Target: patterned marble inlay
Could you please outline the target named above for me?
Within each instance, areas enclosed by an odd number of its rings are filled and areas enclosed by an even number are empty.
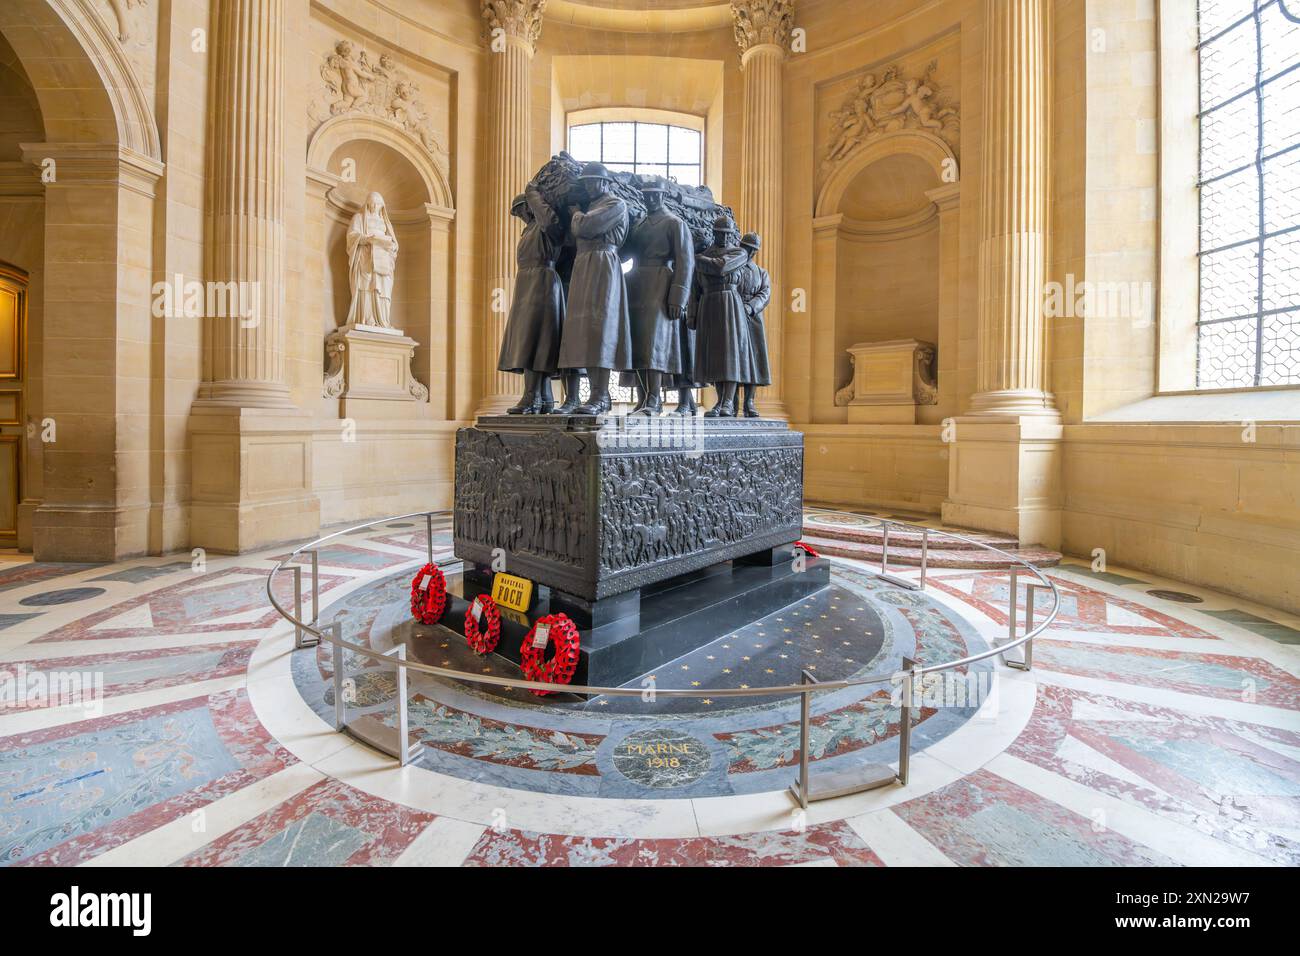
[[[820,864],[843,866],[881,866],[880,858],[843,822],[809,827],[805,832],[769,831],[726,837],[702,837],[682,840],[578,837],[541,834],[513,830],[485,832],[464,862],[468,866],[782,866]]]

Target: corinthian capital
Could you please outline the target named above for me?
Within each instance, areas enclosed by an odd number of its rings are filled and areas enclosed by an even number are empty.
[[[734,24],[735,37],[742,55],[754,46],[772,44],[788,50],[793,24],[794,0],[731,0],[731,8]]]
[[[524,41],[532,49],[540,35],[543,16],[548,0],[480,0],[480,7],[489,43],[499,29],[504,36]]]

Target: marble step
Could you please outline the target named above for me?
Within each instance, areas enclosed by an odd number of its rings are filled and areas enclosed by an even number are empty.
[[[805,515],[803,527],[805,534],[836,540],[880,546],[883,541],[883,528],[878,525],[849,525],[819,519],[817,515]],[[936,532],[931,534],[931,547],[952,551],[961,550],[983,551],[978,542],[1013,551],[1020,543],[1011,537],[964,529],[952,529],[954,533],[973,540],[963,541],[944,536]],[[909,527],[894,525],[890,527],[890,543],[891,551],[897,546],[919,548],[922,536],[920,531]]]
[[[963,569],[996,570],[1009,568],[1012,563],[1002,555],[982,549],[960,549],[935,546],[939,539],[934,538],[929,549],[927,561],[929,569]],[[805,528],[804,541],[819,553],[828,556],[848,558],[879,564],[882,548],[877,544],[808,534]],[[891,532],[889,555],[890,567],[919,567],[922,558],[919,543],[914,546],[896,543]],[[1037,567],[1043,568],[1057,566],[1062,556],[1057,552],[1036,548],[1005,548],[1008,552]]]

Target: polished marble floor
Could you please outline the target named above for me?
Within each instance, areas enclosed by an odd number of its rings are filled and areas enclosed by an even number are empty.
[[[1035,647],[1035,668],[1027,674],[994,661],[971,669],[979,698],[928,702],[916,723],[910,783],[797,809],[785,792],[797,761],[797,707],[779,700],[665,702],[541,700],[427,678],[412,680],[409,713],[420,756],[408,768],[331,729],[332,660],[319,649],[298,650],[266,600],[264,576],[286,549],[232,557],[146,558],[115,565],[38,565],[0,554],[0,865],[904,865],[1297,865],[1300,848],[1300,618],[1213,592],[1114,567],[1100,573],[1070,559],[1048,572],[1061,590],[1061,614]],[[831,677],[879,672],[909,654],[934,660],[979,650],[1004,637],[1012,597],[1006,572],[945,570],[932,573],[924,597],[881,585],[862,564],[835,560],[831,587],[812,601],[723,638],[660,669],[658,686],[760,687],[812,666]],[[343,620],[349,634],[381,648],[402,641],[426,658],[480,671],[502,665],[473,657],[449,631],[410,625],[404,611],[409,575],[424,561],[424,529],[399,521],[344,538],[320,553],[322,620]],[[897,755],[898,709],[884,688],[824,695],[813,708],[813,771],[851,768]],[[348,660],[357,711],[391,726],[393,682],[384,670]],[[434,550],[449,557],[450,536],[438,531]],[[283,575],[275,594],[290,601],[289,576]]]

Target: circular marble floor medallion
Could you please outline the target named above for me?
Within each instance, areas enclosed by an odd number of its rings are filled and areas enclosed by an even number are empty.
[[[636,731],[619,741],[613,749],[612,761],[615,767],[623,776],[637,784],[656,789],[670,789],[686,786],[702,778],[709,770],[711,759],[706,745],[700,740],[684,732],[661,728]]]

